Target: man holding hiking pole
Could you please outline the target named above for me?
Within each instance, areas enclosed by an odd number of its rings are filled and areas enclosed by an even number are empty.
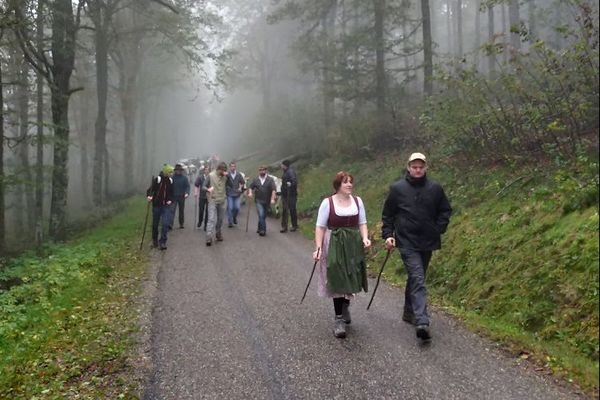
[[[166,250],[167,234],[169,226],[171,223],[171,205],[173,201],[173,186],[171,176],[173,169],[172,165],[165,164],[162,170],[157,177],[152,179],[151,185],[147,190],[147,200],[152,203],[152,239],[154,248],[160,247],[160,250]],[[161,223],[161,231],[160,240],[158,229]]]
[[[427,169],[426,158],[422,153],[414,153],[409,156],[405,177],[391,185],[382,213],[382,236],[388,251],[395,247],[399,249],[407,274],[404,309],[402,320],[416,326],[416,337],[428,342],[431,338],[429,316],[427,310],[427,295],[425,283],[426,272],[433,250],[441,249],[441,241],[440,236],[446,231],[452,211],[450,204],[441,185],[427,178],[426,173]]]

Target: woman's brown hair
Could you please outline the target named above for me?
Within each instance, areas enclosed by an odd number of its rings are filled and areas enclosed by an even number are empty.
[[[344,171],[339,171],[336,175],[332,183],[336,194],[337,192],[341,186],[342,183],[346,181],[346,179],[349,179],[352,184],[354,180],[352,175],[348,172]]]

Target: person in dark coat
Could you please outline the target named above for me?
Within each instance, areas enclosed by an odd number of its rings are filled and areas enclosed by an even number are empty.
[[[241,196],[245,187],[245,180],[242,174],[237,171],[237,167],[235,162],[230,162],[229,167],[229,173],[227,176],[227,184],[226,188],[227,204],[228,226],[230,228],[237,224],[237,217],[241,204]]]
[[[293,232],[298,229],[297,212],[296,206],[297,200],[297,178],[295,170],[289,165],[291,164],[289,160],[284,160],[281,165],[283,171],[281,189],[282,215],[280,232],[284,233],[288,231],[288,214],[291,220],[291,227],[290,231]]]
[[[382,236],[388,250],[397,247],[400,252],[407,274],[403,320],[416,326],[416,336],[423,340],[431,340],[431,335],[429,327],[430,322],[427,310],[427,295],[425,283],[426,272],[433,251],[441,248],[441,235],[446,231],[452,211],[450,204],[441,185],[427,178],[426,173],[427,169],[426,158],[422,153],[413,153],[409,158],[405,177],[391,185],[382,213]]]
[[[173,171],[173,167],[165,163],[162,170],[157,177],[153,178],[150,186],[147,190],[147,200],[152,203],[152,235],[153,247],[160,247],[161,250],[166,250],[167,234],[169,226],[172,220],[171,213],[171,205],[173,201],[173,189],[172,180],[170,176]],[[161,224],[161,231],[160,240],[158,229]]]
[[[202,190],[203,185],[210,171],[207,163],[199,174],[196,179],[194,183],[195,188],[194,191],[194,195],[198,200],[199,214],[199,218],[197,223],[197,227],[201,228],[204,222],[203,230],[207,231],[208,211],[207,203],[208,203],[206,191]]]
[[[274,180],[267,173],[267,166],[261,166],[259,169],[259,175],[250,185],[248,191],[248,198],[255,198],[255,202],[258,215],[258,226],[257,233],[261,236],[266,236],[266,216],[268,207],[275,204],[276,192],[276,186]]]
[[[172,178],[173,184],[173,192],[174,200],[172,206],[172,215],[174,219],[177,208],[178,210],[178,220],[180,229],[184,229],[184,223],[185,201],[190,193],[189,177],[184,172],[184,167],[180,164],[176,164]],[[170,228],[174,225],[172,220]]]

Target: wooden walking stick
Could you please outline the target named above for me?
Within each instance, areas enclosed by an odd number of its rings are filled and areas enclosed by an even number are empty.
[[[245,232],[248,232],[249,221],[250,211],[250,202],[248,202],[246,222]],[[248,195],[247,197],[249,197]]]
[[[301,305],[306,295],[312,279],[315,271],[316,266],[319,260],[318,260],[320,253],[320,248],[321,250],[320,246],[317,250],[317,260],[315,260],[310,277],[307,285],[305,289],[304,293],[300,302]]]
[[[392,249],[388,249],[387,252],[386,256],[379,272],[375,287],[373,291],[372,295],[367,307],[368,311],[370,307],[373,300],[379,284],[382,273],[390,255]]]
[[[149,214],[150,207],[151,205],[151,201],[148,201],[146,213],[145,220],[144,224],[142,237],[139,250],[141,251],[142,249],[143,244],[147,227],[148,218]]]

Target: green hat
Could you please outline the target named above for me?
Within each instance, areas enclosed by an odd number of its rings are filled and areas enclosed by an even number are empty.
[[[164,164],[162,170],[163,174],[167,175],[172,173],[174,169],[170,164]]]

